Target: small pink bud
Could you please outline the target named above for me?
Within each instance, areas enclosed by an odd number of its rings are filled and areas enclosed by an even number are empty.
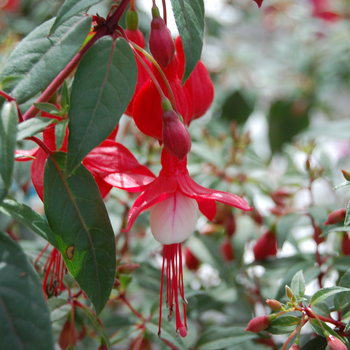
[[[346,209],[339,209],[334,211],[329,214],[327,219],[325,223],[324,221],[324,225],[330,225],[335,224],[339,222],[344,221],[346,216]]]
[[[199,268],[200,262],[197,258],[192,252],[189,248],[185,247],[185,248],[183,251],[183,253],[185,257],[185,262],[188,269],[192,270],[196,270]]]
[[[291,346],[289,350],[300,350],[300,349],[299,345],[295,344],[293,344],[292,347]]]
[[[186,155],[187,155],[191,148],[191,138],[189,133],[184,124],[180,121],[179,117],[173,109],[169,111],[165,111],[162,116],[162,120],[163,124],[162,129],[162,140],[164,144],[165,149],[172,155],[176,157],[180,160],[184,159]]]
[[[152,54],[155,60],[165,68],[169,65],[173,58],[175,53],[175,46],[174,41],[169,30],[166,25],[163,19],[159,15],[159,10],[155,5],[152,10],[153,19],[151,23],[151,29],[149,41],[149,47]]]
[[[139,268],[140,265],[138,264],[128,263],[130,264],[125,264],[118,266],[117,271],[122,274],[129,274],[131,273],[138,268]]]
[[[327,340],[328,346],[330,349],[331,350],[347,350],[347,348],[343,342],[336,337],[332,335],[328,335],[330,336],[327,336]]]
[[[275,300],[273,300],[267,299],[266,302],[271,309],[275,311],[280,311],[282,307],[281,303],[279,301]]]
[[[257,240],[256,244],[253,248],[254,256],[255,256],[255,260],[264,260],[269,256],[276,256],[277,252],[277,244],[276,235],[275,233],[271,231],[267,231],[267,232]]]
[[[224,260],[228,262],[233,261],[235,256],[234,255],[234,251],[230,240],[228,238],[222,245],[220,249],[222,255]]]
[[[260,316],[254,318],[249,322],[247,328],[246,327],[245,331],[250,331],[256,333],[258,333],[262,331],[267,328],[270,324],[270,317],[268,316]]]

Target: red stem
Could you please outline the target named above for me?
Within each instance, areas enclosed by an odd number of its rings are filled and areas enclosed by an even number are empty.
[[[163,338],[160,339],[172,349],[175,350],[180,350],[168,341]]]
[[[167,24],[167,14],[166,1],[164,0],[162,0],[163,10],[163,19],[165,23],[166,26]]]
[[[121,293],[120,298],[130,309],[139,319],[144,320],[143,316],[135,309],[134,308],[126,298],[124,294],[122,294]]]
[[[318,315],[318,318],[324,322],[332,323],[333,324],[339,327],[340,325],[341,327],[342,323],[341,321],[337,321],[331,318]],[[314,313],[310,308],[306,307],[305,310],[305,311],[309,317],[314,318],[315,318]]]

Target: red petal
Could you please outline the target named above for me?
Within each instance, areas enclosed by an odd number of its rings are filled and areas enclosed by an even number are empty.
[[[104,181],[102,178],[98,177],[94,177],[97,184],[99,188],[100,193],[102,198],[105,198],[110,191],[110,190],[114,187]]]
[[[36,154],[36,158],[33,162],[31,166],[31,178],[34,186],[38,195],[43,202],[44,192],[44,188],[43,184],[44,172],[45,163],[47,158],[47,154],[41,149],[40,148]]]
[[[216,207],[216,202],[213,200],[206,199],[206,200],[201,199],[197,199],[197,204],[198,202],[199,209],[202,213],[204,215],[209,219],[207,220],[213,221],[216,215],[217,208]]]
[[[147,175],[128,172],[129,173],[117,173],[111,174],[104,178],[103,180],[111,186],[126,190],[129,192],[140,192],[144,190],[147,185],[154,181],[155,177],[153,176],[147,176]]]
[[[16,158],[15,160],[21,162],[31,161],[34,159],[28,157],[33,157],[38,152],[39,148],[40,147],[37,147],[30,150],[15,150],[15,155],[18,156],[24,156],[20,158]]]
[[[130,210],[128,218],[128,223],[124,231],[129,231],[139,214],[143,211],[157,203],[166,199],[173,195],[177,189],[177,183],[176,178],[172,177],[172,178],[160,176],[150,184],[147,188],[136,200]]]
[[[188,174],[185,174],[178,178],[179,187],[182,193],[191,198],[202,200],[212,200],[221,202],[237,208],[243,210],[248,211],[252,210],[247,203],[247,202],[238,196],[237,195],[205,188],[199,185],[192,180]]]

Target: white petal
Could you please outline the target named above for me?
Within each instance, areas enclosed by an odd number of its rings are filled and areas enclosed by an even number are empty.
[[[195,228],[197,220],[198,205],[195,200],[187,197],[178,191],[173,196],[163,201],[156,204],[151,208],[150,215],[150,226],[154,237],[157,241],[166,245],[183,242],[185,240],[191,235]]]

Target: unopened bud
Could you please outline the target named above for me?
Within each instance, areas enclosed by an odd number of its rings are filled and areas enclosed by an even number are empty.
[[[126,16],[126,28],[130,30],[138,30],[139,20],[138,12],[135,10],[131,10],[131,9],[127,11]]]
[[[327,343],[330,350],[347,350],[347,348],[345,344],[340,340],[336,337],[330,334],[327,337]],[[328,333],[327,331],[326,333]]]
[[[336,224],[336,223],[344,221],[346,216],[346,209],[339,209],[330,213],[327,218],[326,222],[324,222],[324,225],[329,225]]]
[[[59,337],[58,342],[62,350],[67,350],[72,344],[74,347],[77,341],[78,337],[77,331],[74,324],[72,325],[70,321],[67,320],[64,324]],[[73,334],[70,333],[73,332]]]
[[[285,188],[281,188],[276,191],[271,193],[270,196],[276,204],[280,206],[284,206],[285,204],[284,202],[286,198],[290,196],[290,192],[286,189]]]
[[[350,181],[350,172],[347,171],[342,169],[342,171],[341,169],[344,178],[348,181]]]
[[[224,260],[228,262],[233,261],[234,259],[234,251],[230,240],[228,238],[222,245],[220,250]]]
[[[117,271],[118,272],[122,274],[130,274],[140,266],[141,265],[137,264],[129,263],[130,264],[125,264],[118,266]]]
[[[185,248],[183,251],[185,258],[185,263],[188,269],[192,270],[196,270],[199,268],[200,262],[197,258],[192,252],[189,248],[185,247]]]
[[[172,111],[165,111],[162,116],[162,120],[163,124],[162,129],[162,140],[164,144],[164,148],[172,155],[176,157],[180,160],[183,160],[189,152],[191,148],[191,138],[189,133],[184,124],[180,121],[179,117],[175,111],[171,110]]]
[[[275,319],[277,317],[273,314],[269,316],[261,316],[253,318],[248,324],[247,329],[246,327],[245,331],[250,331],[256,333],[258,333],[262,331],[268,327],[270,325],[271,321]]]
[[[291,346],[289,350],[300,350],[300,349],[299,345],[295,344],[293,344],[292,347]]]
[[[347,232],[344,232],[343,235],[341,245],[342,253],[345,255],[350,255],[350,239]]]
[[[280,311],[282,307],[281,303],[279,301],[275,300],[273,300],[267,299],[266,302],[271,309],[275,311]]]
[[[160,17],[158,8],[155,5],[152,10],[153,19],[151,23],[151,29],[149,41],[149,47],[152,54],[155,60],[165,68],[169,65],[173,58],[175,53],[175,46],[174,41],[169,30],[166,25],[163,19]]]
[[[292,300],[292,299],[294,295],[292,291],[289,286],[287,286],[285,287],[286,291],[286,294],[288,298]]]

